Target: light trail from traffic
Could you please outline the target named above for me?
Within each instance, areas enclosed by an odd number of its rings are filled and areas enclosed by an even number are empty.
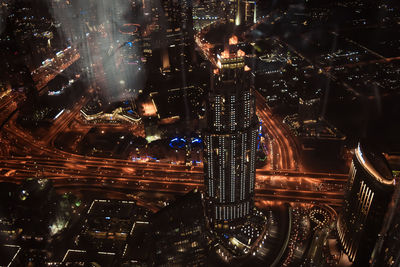
[[[257,91],[254,91],[256,102],[257,114],[261,121],[264,129],[268,132],[268,136],[274,141],[276,142],[274,153],[270,153],[269,157],[274,157],[272,156],[277,155],[279,159],[277,163],[272,158],[272,168],[280,170],[302,170],[302,167],[299,161],[300,159],[299,152],[295,141],[291,135],[290,131],[286,129],[282,122],[278,121],[275,117],[273,117],[264,97]]]

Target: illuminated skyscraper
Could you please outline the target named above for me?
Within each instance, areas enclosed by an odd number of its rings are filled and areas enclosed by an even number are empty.
[[[216,225],[240,223],[246,216],[250,214],[254,204],[255,166],[255,156],[257,139],[258,121],[255,111],[255,100],[252,94],[252,87],[248,68],[244,62],[244,52],[232,45],[220,54],[215,61],[216,68],[212,77],[212,87],[209,95],[207,107],[207,116],[208,130],[205,134],[205,160],[204,164],[205,172],[206,195],[209,201],[209,215],[212,223]],[[229,43],[234,44],[238,41],[233,36]]]
[[[236,0],[234,6],[233,4],[235,16],[235,25],[250,24],[252,24],[256,22],[256,1],[254,0]]]
[[[256,0],[247,0],[246,2],[245,0],[244,18],[246,23],[253,24],[251,23],[256,23],[257,19],[257,11]]]
[[[395,181],[384,157],[380,154],[364,148],[360,143],[355,151],[349,175],[348,189],[345,198],[343,209],[338,217],[337,228],[341,245],[344,251],[347,255],[350,261],[354,262],[356,266],[367,266],[376,241],[381,229],[384,217],[391,199],[394,188]]]

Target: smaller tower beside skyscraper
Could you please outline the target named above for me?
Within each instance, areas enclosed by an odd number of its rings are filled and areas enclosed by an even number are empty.
[[[355,266],[368,266],[368,262],[374,247],[382,226],[384,217],[391,199],[395,186],[395,181],[388,165],[382,154],[374,152],[363,145],[359,144],[355,151],[349,174],[348,187],[344,202],[343,208],[339,216],[337,224],[337,228],[341,245],[344,252]]]
[[[384,219],[383,225],[374,249],[371,258],[370,263],[372,267],[389,267],[400,266],[400,186],[397,182],[396,188]]]
[[[235,25],[238,26],[244,24],[251,24],[256,23],[256,1],[254,0],[236,0],[236,2],[234,5],[235,21]]]
[[[153,63],[158,67],[160,67],[162,72],[165,73],[186,69],[191,69],[195,58],[193,34],[193,22],[191,1],[184,0],[180,1],[168,0],[163,1],[153,0],[143,1],[142,8],[145,23],[142,27],[143,49],[144,55],[150,59],[154,55]]]

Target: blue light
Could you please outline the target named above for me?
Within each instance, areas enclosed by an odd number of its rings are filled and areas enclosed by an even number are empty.
[[[126,45],[130,47],[133,47],[133,43],[131,42],[127,42]]]
[[[110,220],[110,217],[105,217],[105,219]]]
[[[200,143],[203,141],[201,139],[197,138],[196,138],[192,140],[192,143]]]
[[[170,147],[175,149],[176,148],[183,148],[186,144],[186,140],[183,138],[175,138],[171,140],[169,144]]]

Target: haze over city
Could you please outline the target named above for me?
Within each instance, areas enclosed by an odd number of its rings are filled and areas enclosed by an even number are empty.
[[[0,0],[0,136],[0,266],[323,266],[400,266],[400,189],[399,185],[400,161],[400,2],[392,0],[282,0],[276,1],[242,0]]]

